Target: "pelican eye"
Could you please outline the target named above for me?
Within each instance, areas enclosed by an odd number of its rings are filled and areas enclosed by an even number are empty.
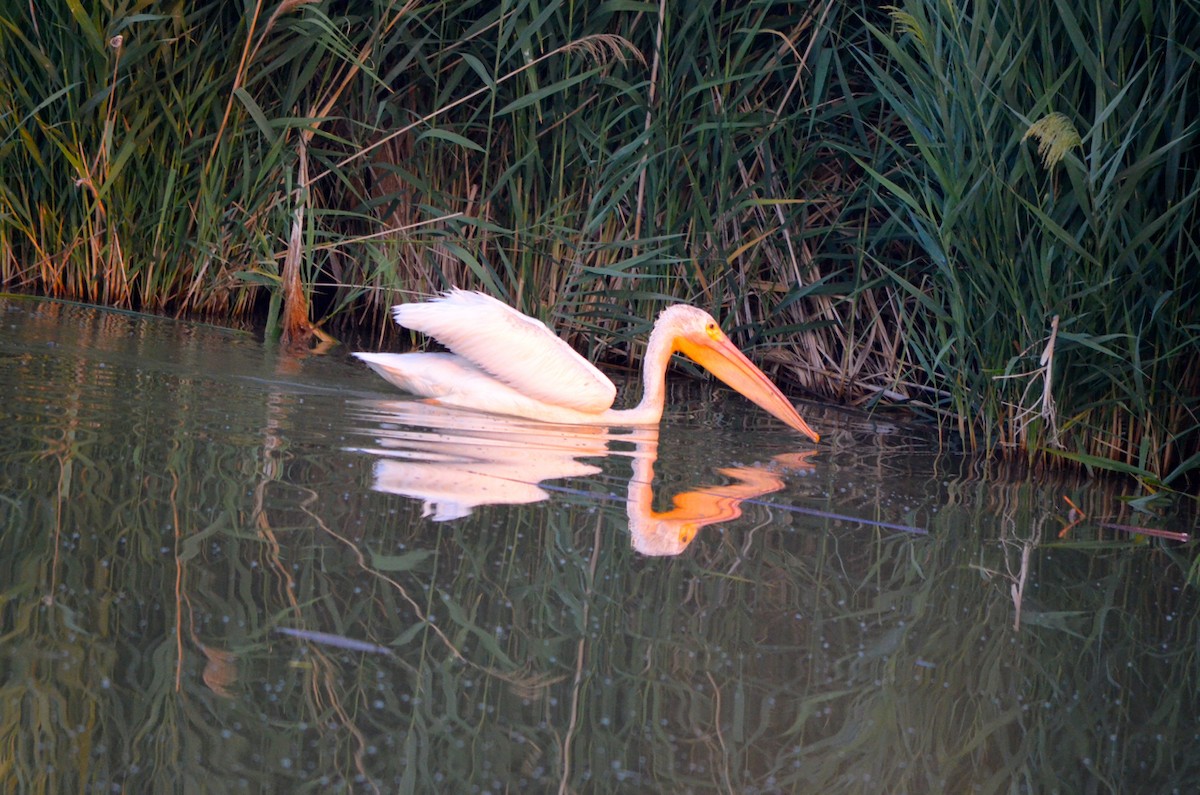
[[[721,337],[722,333],[718,325],[713,321],[709,321],[706,325],[705,330],[706,334],[711,338],[715,340]]]

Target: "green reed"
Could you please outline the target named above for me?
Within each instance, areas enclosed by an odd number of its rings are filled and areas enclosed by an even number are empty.
[[[1172,469],[1195,450],[1198,279],[1192,233],[1197,220],[1196,129],[1185,110],[1197,95],[1192,41],[1178,39],[1178,32],[1195,30],[1195,8],[1171,4],[1147,16],[1144,5],[1124,3],[1078,9],[1064,3],[948,4],[930,1],[905,3],[892,11],[889,29],[873,29],[888,58],[869,62],[886,111],[879,130],[892,155],[869,165],[892,210],[892,222],[917,244],[915,260],[900,266],[880,261],[895,288],[907,353],[901,378],[924,379],[963,432],[989,448],[1000,445],[1065,454],[1088,463],[1112,458],[1151,481],[1173,479]]]
[[[990,5],[915,0],[890,11],[855,2],[599,5],[579,2],[414,4],[378,1],[345,11],[317,3],[192,6],[187,12],[126,14],[69,3],[15,8],[0,18],[0,284],[102,303],[230,318],[269,308],[272,327],[298,312],[316,323],[388,325],[386,307],[454,285],[484,289],[554,324],[592,358],[613,363],[637,360],[640,340],[664,300],[688,300],[713,310],[774,376],[812,394],[862,403],[902,401],[935,413],[975,448],[1028,450],[1131,472],[1152,487],[1181,485],[1197,467],[1197,374],[1196,143],[1186,109],[1195,106],[1196,9],[1182,2],[1078,8],[1012,0]]]

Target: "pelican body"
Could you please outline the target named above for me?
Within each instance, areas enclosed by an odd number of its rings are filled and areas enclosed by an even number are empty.
[[[448,353],[357,353],[353,354],[398,388],[443,405],[564,424],[637,426],[658,424],[664,409],[667,365],[673,352],[685,355],[790,427],[819,442],[819,438],[769,378],[735,347],[707,312],[681,303],[662,310],[651,332],[643,365],[643,397],[636,407],[624,410],[612,409],[617,390],[612,381],[539,322],[482,293],[453,289],[430,301],[395,306],[392,314],[399,325],[432,336],[452,351]]]

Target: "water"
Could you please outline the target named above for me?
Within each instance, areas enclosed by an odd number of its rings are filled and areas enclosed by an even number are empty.
[[[575,431],[429,409],[404,399],[345,355],[287,357],[240,332],[47,302],[0,297],[0,779],[3,791],[762,792],[1191,792],[1200,789],[1194,545],[1099,525],[1102,521],[1187,533],[1191,519],[1132,512],[1121,500],[1130,485],[1018,472],[942,452],[931,430],[819,407],[801,408],[824,438],[817,449],[735,396],[677,382],[662,431]],[[1087,516],[1058,536],[1073,519],[1065,495]]]

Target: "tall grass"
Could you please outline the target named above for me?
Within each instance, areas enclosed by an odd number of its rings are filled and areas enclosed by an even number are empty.
[[[975,447],[1047,451],[1134,472],[1149,484],[1174,483],[1196,469],[1197,423],[1196,146],[1186,109],[1195,105],[1196,8],[1178,0],[1146,12],[1134,2],[1085,9],[1012,0],[985,5],[916,0],[890,11],[851,2],[574,3],[334,4],[292,1],[277,6],[205,4],[168,14],[118,12],[71,3],[15,8],[0,15],[0,281],[6,286],[158,311],[241,317],[268,308],[271,325],[365,324],[387,330],[385,307],[453,285],[484,289],[559,326],[588,356],[610,362],[637,360],[640,340],[664,299],[683,299],[709,307],[775,376],[816,395],[863,403],[900,401],[929,408]]]
[[[1197,9],[1179,3],[1149,14],[1136,2],[1079,8],[1067,3],[954,4],[917,0],[892,9],[890,29],[871,28],[889,57],[867,63],[889,114],[881,119],[881,133],[892,157],[868,165],[897,226],[916,243],[916,258],[900,266],[879,260],[895,292],[906,339],[903,376],[925,381],[965,435],[980,444],[1059,452],[1086,462],[1112,458],[1141,473],[1156,472],[1169,481],[1180,458],[1179,440],[1195,453],[1200,270],[1196,266],[1197,180],[1196,127],[1187,109],[1198,101],[1194,56]]]
[[[294,210],[305,200],[303,185],[296,185],[305,140],[318,133],[342,79],[353,72],[370,34],[352,42],[340,27],[371,31],[370,19],[328,18],[315,3],[287,2],[273,9],[213,3],[171,13],[128,13],[70,3],[12,7],[0,21],[5,69],[0,77],[0,156],[6,178],[0,189],[0,276],[7,287],[26,288],[110,305],[227,316],[247,315],[255,306],[262,285],[278,286]],[[306,256],[309,283],[323,264],[319,247]]]
[[[807,225],[814,164],[833,153],[818,136],[833,125],[833,113],[815,110],[834,83],[806,79],[816,52],[829,56],[831,5],[784,10],[768,3],[625,11],[559,3],[538,14],[531,6],[503,6],[479,19],[448,7],[436,21],[441,41],[469,41],[470,53],[455,45],[423,54],[429,65],[406,72],[405,96],[422,111],[387,102],[388,124],[355,141],[361,149],[372,145],[370,181],[343,203],[385,208],[391,228],[421,229],[422,238],[387,239],[366,261],[364,284],[379,288],[365,306],[378,321],[400,287],[422,295],[450,284],[479,285],[532,312],[577,319],[605,331],[622,350],[641,332],[665,296],[677,296],[733,311],[746,325],[766,321],[792,290],[820,280],[807,247],[831,231]],[[798,315],[780,321],[780,326],[802,322]]]

